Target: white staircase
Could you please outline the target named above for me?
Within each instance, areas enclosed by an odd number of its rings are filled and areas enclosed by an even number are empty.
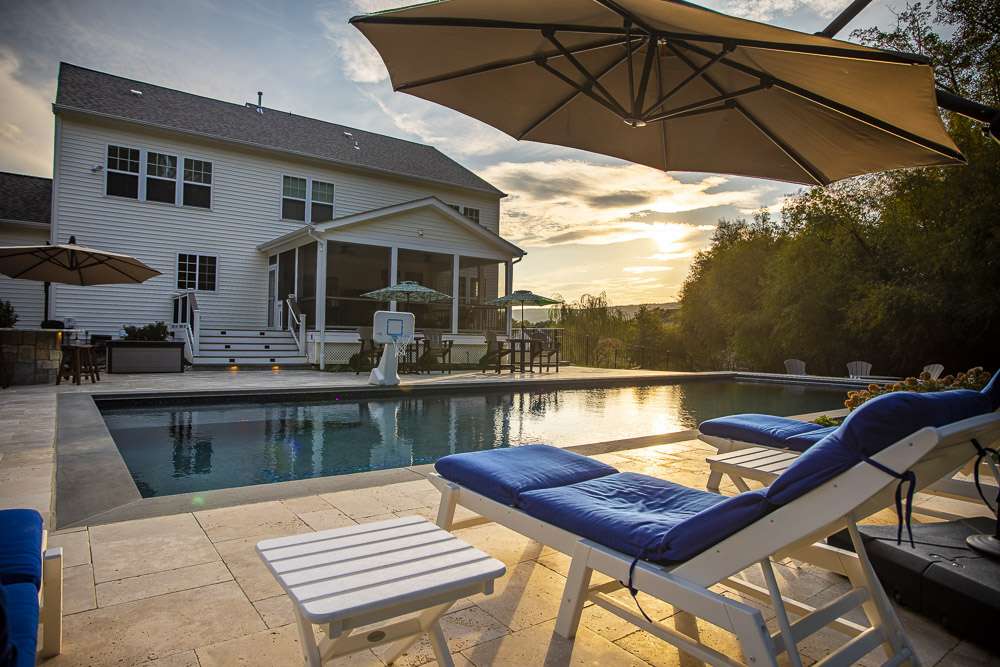
[[[203,367],[221,367],[238,366],[242,367],[307,366],[309,361],[300,351],[298,344],[290,332],[286,330],[248,329],[201,329],[198,336],[198,354],[193,357],[193,365]]]

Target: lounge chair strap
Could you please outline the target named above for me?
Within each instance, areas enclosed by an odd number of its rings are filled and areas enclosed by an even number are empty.
[[[633,585],[634,570],[640,559],[636,557],[631,562],[628,573],[628,582],[619,582],[626,586],[638,609],[647,622],[654,623],[653,619],[648,616],[641,606],[637,598],[638,590]]]
[[[980,479],[980,467],[984,459],[988,456],[993,456],[995,460],[1000,458],[1000,452],[996,449],[982,446],[977,439],[972,438],[971,442],[977,451],[977,455],[973,469],[973,475],[975,484],[977,491],[984,502],[991,511],[1000,512],[1000,490],[998,493],[996,503],[992,505],[983,492]]]
[[[897,537],[897,545],[902,543],[902,532],[905,525],[911,547],[915,547],[912,531],[911,524],[913,502],[917,481],[915,473],[910,469],[900,473],[868,457],[862,457],[863,461],[896,479],[899,480],[895,493],[895,505],[898,518]],[[903,504],[902,493],[904,483],[908,485],[906,494],[905,509]]]

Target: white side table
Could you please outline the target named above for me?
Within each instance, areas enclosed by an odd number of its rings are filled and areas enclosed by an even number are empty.
[[[421,517],[408,517],[263,541],[257,543],[257,552],[294,604],[306,665],[316,667],[333,658],[391,642],[397,642],[388,659],[392,662],[427,632],[439,665],[453,665],[438,619],[460,598],[479,593],[492,594],[494,580],[504,574],[506,566]],[[419,611],[418,616],[354,634],[354,629]],[[327,625],[327,638],[317,643],[312,625]]]

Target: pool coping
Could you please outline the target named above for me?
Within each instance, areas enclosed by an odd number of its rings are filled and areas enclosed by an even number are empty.
[[[683,382],[733,380],[848,387],[859,386],[858,382],[829,382],[830,378],[816,378],[811,382],[796,381],[798,376],[722,372],[676,376],[642,376],[533,381],[521,383],[507,381],[441,382],[429,385],[406,385],[395,388],[332,387],[320,389],[201,391],[75,393],[59,394],[56,409],[56,475],[54,511],[55,528],[62,529],[174,514],[424,479],[434,466],[430,464],[144,498],[140,494],[101,413],[98,403],[121,404],[156,399],[213,402],[232,398],[232,402],[318,398],[334,394],[354,399],[454,393],[456,389],[517,391],[539,387],[548,389],[678,384]],[[696,438],[697,428],[667,433],[565,447],[587,456]],[[798,416],[808,418],[842,411],[833,410]]]

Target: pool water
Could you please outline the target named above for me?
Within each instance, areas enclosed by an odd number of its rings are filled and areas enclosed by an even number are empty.
[[[841,408],[845,390],[830,387],[734,382],[702,382],[611,388],[485,391],[478,389],[452,394],[425,394],[399,398],[345,399],[332,395],[325,401],[171,405],[156,401],[140,407],[106,407],[101,409],[110,432],[143,498],[426,464],[448,454],[534,443],[570,446],[687,430],[708,418],[743,412],[788,415]]]

